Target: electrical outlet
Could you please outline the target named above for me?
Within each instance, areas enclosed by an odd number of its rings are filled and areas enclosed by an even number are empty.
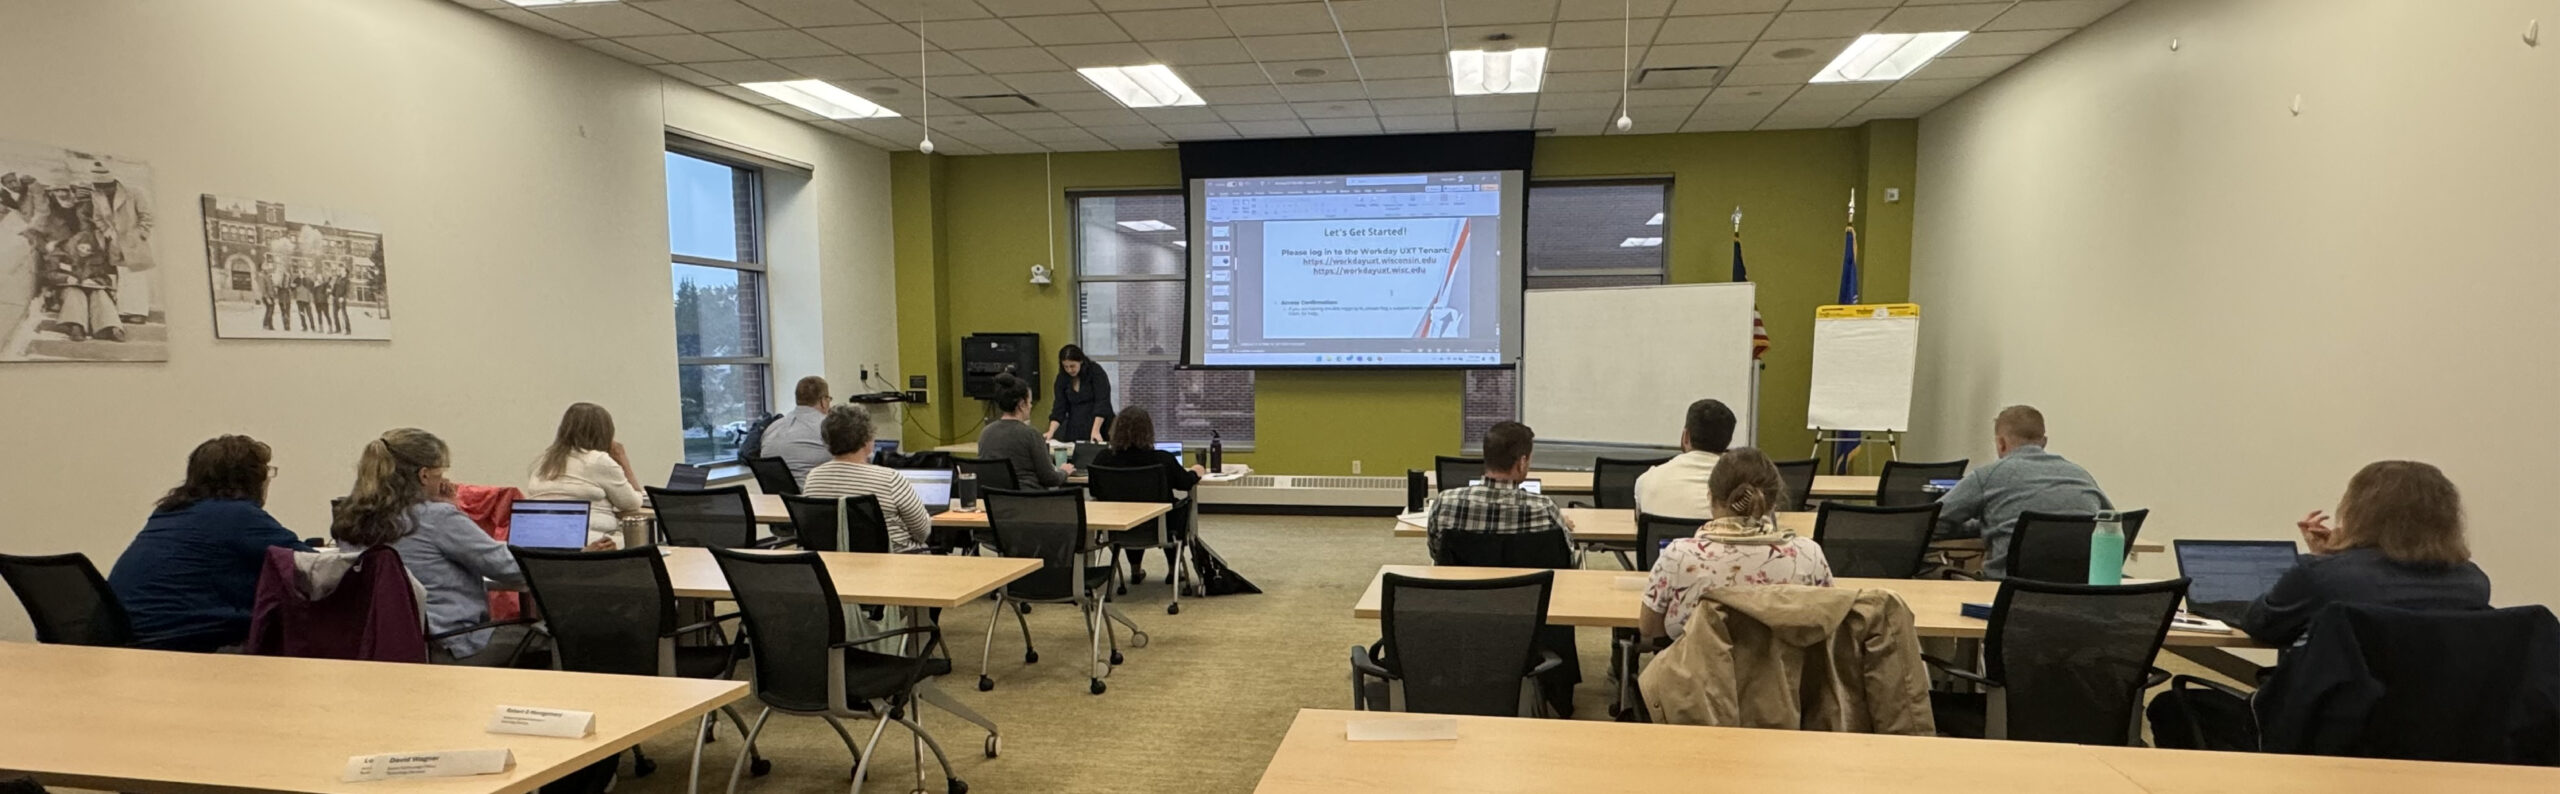
[[[1354,475],[1362,474],[1363,468],[1362,461],[1354,459],[1351,463],[1351,473]]]

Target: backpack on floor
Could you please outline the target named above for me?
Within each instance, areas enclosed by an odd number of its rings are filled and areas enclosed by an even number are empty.
[[[1261,590],[1232,569],[1221,556],[1216,553],[1194,534],[1189,541],[1192,545],[1190,555],[1196,576],[1205,595],[1260,594]]]

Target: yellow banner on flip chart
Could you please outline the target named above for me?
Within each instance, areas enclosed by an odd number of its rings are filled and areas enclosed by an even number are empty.
[[[1817,320],[1840,319],[1862,319],[1918,318],[1920,307],[1914,303],[1898,303],[1894,304],[1827,305],[1817,307]]]

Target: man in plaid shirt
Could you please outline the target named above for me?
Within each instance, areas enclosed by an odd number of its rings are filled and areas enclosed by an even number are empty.
[[[1530,428],[1515,421],[1494,424],[1483,440],[1485,475],[1481,484],[1441,491],[1429,516],[1427,530],[1429,549],[1435,564],[1450,564],[1443,554],[1443,538],[1454,532],[1513,534],[1553,531],[1566,532],[1565,545],[1570,548],[1570,523],[1548,498],[1522,490],[1521,483],[1528,478],[1534,435]]]

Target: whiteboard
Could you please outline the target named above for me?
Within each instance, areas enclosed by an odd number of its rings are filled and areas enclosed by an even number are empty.
[[[1524,344],[1520,378],[1523,420],[1544,440],[1677,446],[1689,403],[1706,397],[1722,400],[1739,418],[1734,445],[1750,444],[1755,427],[1752,345],[1755,287],[1748,282],[1585,289],[1529,290],[1524,305]]]
[[[1919,307],[1915,304],[1887,304],[1883,305],[1827,306],[1817,308],[1808,413],[1808,428],[1866,431],[1908,431],[1919,331]]]

